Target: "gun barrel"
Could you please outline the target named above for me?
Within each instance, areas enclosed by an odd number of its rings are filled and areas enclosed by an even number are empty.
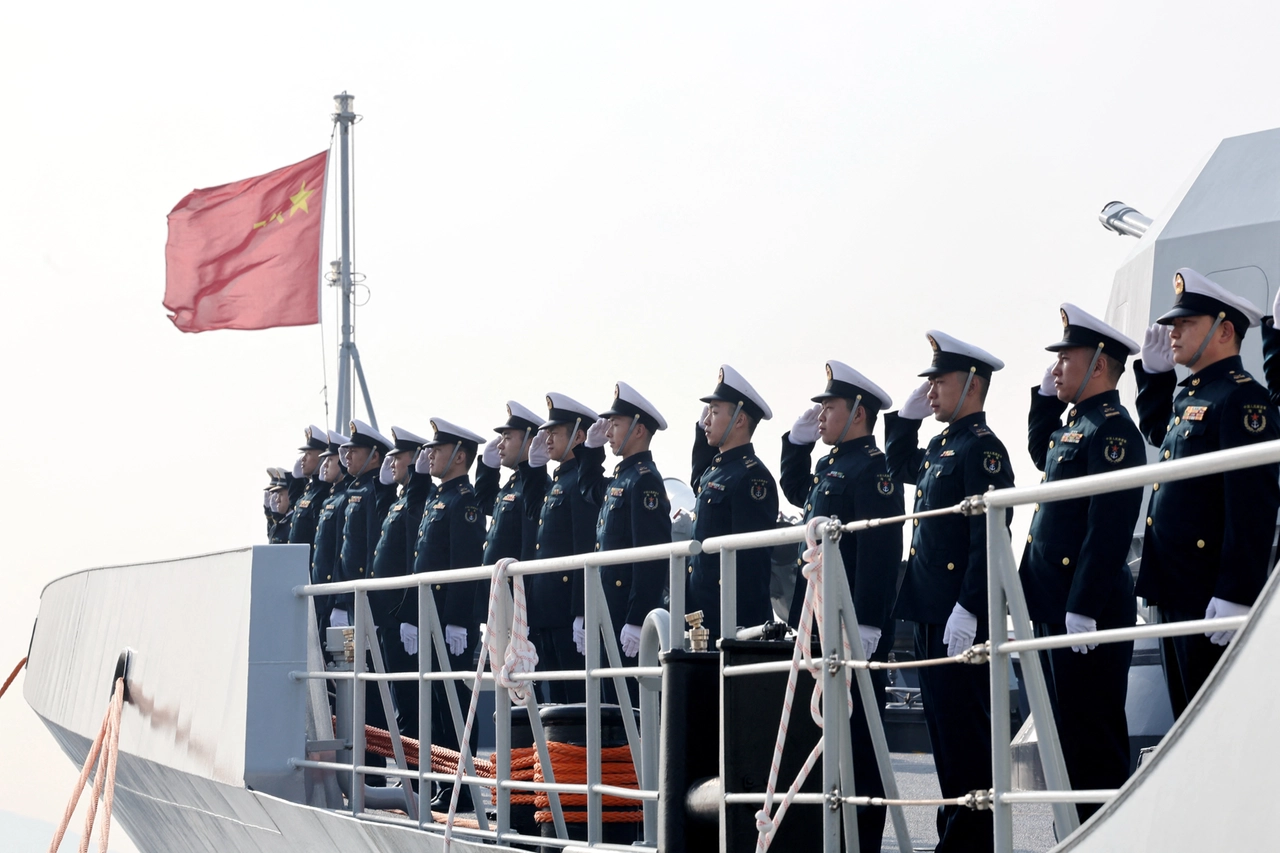
[[[1101,223],[1105,228],[1119,235],[1124,235],[1140,238],[1145,234],[1153,220],[1130,206],[1120,201],[1112,201],[1105,205],[1098,216]]]

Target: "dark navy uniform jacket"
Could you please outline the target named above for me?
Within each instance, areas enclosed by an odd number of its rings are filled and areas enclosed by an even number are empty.
[[[810,463],[814,444],[792,444],[789,432],[782,437],[782,489],[789,502],[804,508],[804,521],[817,517],[835,517],[845,522],[902,515],[904,506],[903,493],[889,474],[884,453],[877,447],[873,434],[848,440],[832,448],[811,470]],[[902,522],[841,536],[840,551],[859,623],[884,629],[890,624],[902,549]],[[798,559],[795,592],[788,621],[794,626],[798,625],[808,581],[799,573],[804,561]]]
[[[346,490],[351,478],[344,476],[342,480],[328,486],[328,491],[321,502],[312,553],[311,581],[316,584],[334,582],[337,572],[338,559],[345,505]],[[326,617],[333,604],[333,596],[326,596],[316,604]]]
[[[1141,487],[1082,498],[1036,504],[1019,574],[1032,621],[1063,626],[1067,611],[1096,619],[1100,627],[1122,627],[1134,624],[1136,616],[1132,574],[1126,562],[1133,533],[1141,508]],[[1143,439],[1114,389],[1089,397],[1069,410],[1065,426],[1060,419],[1066,404],[1033,388],[1028,423],[1028,449],[1037,468],[1045,472],[1042,481],[1053,482],[1144,465],[1146,461]]]
[[[430,476],[411,471],[407,483],[400,485],[382,524],[378,541],[367,577],[372,578],[402,576],[412,573],[415,546],[426,502],[433,496],[435,486]],[[400,605],[409,596],[417,597],[417,588],[370,593],[370,603],[377,622],[381,625],[398,625]]]
[[[603,447],[591,448],[579,443],[574,449],[574,456],[559,465],[554,475],[545,484],[546,492],[540,504],[531,499],[526,502],[526,510],[533,513],[537,520],[535,558],[542,559],[589,553],[595,550],[597,522],[599,518],[604,487],[603,467],[605,452]],[[575,617],[584,615],[584,586],[582,570],[525,576],[528,624],[533,628],[568,628]]]
[[[1272,464],[1191,479],[1157,484],[1152,486],[1137,594],[1169,610],[1203,612],[1211,597],[1251,606],[1266,580],[1280,499],[1280,466]],[[1259,443],[1280,437],[1277,411],[1266,390],[1244,370],[1240,357],[1233,356],[1211,364],[1177,383],[1175,371],[1147,375],[1139,362],[1135,369],[1140,426],[1149,443],[1160,447],[1157,461],[1185,458],[1216,450]],[[1180,387],[1170,409],[1170,396]]]
[[[1280,406],[1280,332],[1275,329],[1273,317],[1268,316],[1263,318],[1260,329],[1261,334],[1263,357],[1263,374],[1272,403]]]
[[[670,507],[662,477],[654,465],[651,451],[642,451],[622,460],[615,468],[615,476],[607,484],[597,525],[595,549],[602,552],[672,542]],[[629,563],[601,567],[601,578],[615,633],[625,624],[640,626],[650,610],[662,607],[664,583],[669,573],[669,564],[665,559],[638,563]]]
[[[521,560],[534,559],[538,518],[531,507],[536,507],[545,493],[547,476],[546,466],[531,467],[527,462],[521,462],[506,483],[498,491],[492,503],[486,505],[488,514],[493,516],[487,533],[484,554],[484,565],[495,565],[500,559],[509,557]]]
[[[342,540],[340,545],[337,578],[344,581],[363,580],[372,563],[374,549],[377,543],[383,520],[394,498],[394,488],[380,483],[379,472],[376,468],[351,479],[347,489],[343,512]],[[350,611],[354,605],[354,594],[337,596],[337,605]]]
[[[778,516],[778,488],[774,477],[757,456],[751,443],[723,451],[711,446],[700,426],[695,426],[691,481],[698,498],[692,538],[701,541],[710,537],[774,529]],[[770,548],[757,548],[737,552],[737,623],[743,626],[755,626],[773,620],[770,587],[772,568]],[[692,558],[688,571],[687,608],[691,611],[701,609],[705,616],[704,625],[718,635],[720,627],[720,592],[721,570],[720,553],[699,553]]]
[[[293,505],[293,518],[288,541],[292,544],[306,544],[314,549],[316,528],[324,497],[330,491],[330,484],[324,482],[317,476],[306,481],[306,487]]]
[[[274,513],[269,516],[268,529],[268,544],[288,544],[293,520],[293,509],[288,512],[283,514]]]
[[[484,512],[468,477],[464,474],[439,485],[427,503],[419,528],[413,566],[414,573],[426,573],[448,569],[477,567],[482,564],[485,534]],[[467,628],[471,642],[483,617],[476,612],[477,597],[483,582],[470,581],[450,584],[430,584],[442,624]],[[416,597],[409,596],[401,607],[401,620],[417,625],[419,620]]]
[[[900,418],[896,412],[885,413],[886,451],[889,472],[896,482],[915,485],[914,511],[953,507],[969,496],[979,495],[991,488],[1013,487],[1014,476],[1006,448],[986,425],[985,413],[977,412],[950,423],[921,450],[918,445],[919,420]],[[986,518],[981,514],[968,517],[958,514],[915,520],[907,570],[894,611],[897,618],[929,624],[946,624],[956,602],[978,617],[982,633],[987,613],[987,561]],[[1006,513],[1006,529],[1012,520],[1012,509]]]

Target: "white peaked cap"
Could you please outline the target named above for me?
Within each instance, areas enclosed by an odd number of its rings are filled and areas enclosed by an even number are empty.
[[[348,448],[359,447],[380,447],[384,453],[392,448],[393,442],[362,420],[352,420],[350,424],[351,437],[343,446]]]
[[[345,444],[349,441],[350,437],[335,430],[331,430],[328,434],[329,438],[329,444],[334,445],[341,446]]]
[[[1160,317],[1156,322],[1168,325],[1178,316],[1215,316],[1221,312],[1227,313],[1225,319],[1249,329],[1260,324],[1263,312],[1248,300],[1232,292],[1190,268],[1180,268],[1174,275],[1175,302],[1173,308]]]
[[[507,430],[537,430],[542,422],[542,417],[527,407],[514,400],[510,400],[506,402],[507,421],[503,424],[494,428],[495,432],[501,433]]]
[[[327,449],[328,441],[328,431],[317,425],[312,424],[304,430],[305,444],[297,449],[302,451]]]
[[[930,368],[917,375],[924,377],[959,371],[968,372],[972,369],[977,375],[988,379],[992,372],[1004,368],[1004,362],[987,351],[937,330],[930,330],[925,334],[934,350],[933,361]]]
[[[843,362],[830,359],[826,364],[827,384],[823,394],[813,397],[813,402],[819,402],[830,397],[839,397],[853,400],[860,396],[864,403],[874,403],[877,410],[892,407],[892,398],[879,386],[864,375]]]
[[[486,439],[472,431],[459,426],[439,417],[434,417],[429,420],[434,436],[432,440],[426,442],[424,446],[428,447],[446,444],[456,443],[460,441],[472,442],[478,445],[486,443]]]
[[[427,443],[427,439],[398,426],[391,426],[391,432],[393,447],[391,453],[407,452],[417,450]]]
[[[546,395],[548,414],[546,421],[539,426],[539,430],[562,424],[571,424],[578,422],[582,425],[591,425],[598,417],[597,412],[565,394],[551,392]]]
[[[615,397],[613,403],[608,411],[601,413],[601,417],[620,416],[634,416],[638,414],[652,421],[658,430],[663,430],[667,428],[667,423],[659,411],[646,398],[625,382],[619,381],[615,386]]]
[[[1140,350],[1140,346],[1117,329],[1071,303],[1062,303],[1059,308],[1064,330],[1063,340],[1045,348],[1051,352],[1072,347],[1096,348],[1102,343],[1104,352],[1111,352],[1117,349],[1125,350],[1128,355],[1136,355]],[[1108,344],[1112,349],[1107,349]]]
[[[720,368],[718,384],[711,394],[699,399],[703,402],[724,401],[735,405],[742,404],[744,411],[758,419],[767,420],[772,417],[772,411],[762,397],[744,377],[730,365],[724,363]]]

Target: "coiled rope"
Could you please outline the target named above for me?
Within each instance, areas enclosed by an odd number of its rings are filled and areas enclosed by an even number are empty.
[[[786,812],[822,752],[825,733],[819,738],[775,812],[771,814],[799,671],[803,669],[813,675],[814,666],[811,655],[811,628],[816,620],[820,643],[824,637],[822,585],[823,566],[821,541],[822,529],[830,522],[825,518],[814,518],[805,527],[806,549],[802,555],[805,563],[802,571],[807,584],[773,757],[763,806],[756,814],[757,842],[756,853],[767,851]],[[821,704],[823,679],[816,673],[810,704],[810,715],[820,729],[824,725]],[[845,690],[848,712],[852,713],[851,670],[845,669]],[[847,636],[843,643],[845,660],[853,657]]]
[[[49,853],[57,853],[89,776],[100,755],[102,759],[99,765],[87,811],[84,831],[80,842],[79,853],[87,853],[99,802],[102,802],[103,816],[100,832],[99,853],[107,853],[113,803],[114,788],[119,749],[119,729],[124,697],[124,678],[116,679],[110,703],[99,732],[92,745],[59,826],[56,831],[49,848]]]

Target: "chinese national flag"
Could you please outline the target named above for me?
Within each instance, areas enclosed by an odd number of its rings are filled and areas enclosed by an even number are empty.
[[[321,240],[323,185],[326,173],[327,151],[303,161],[264,175],[216,187],[192,191],[169,212],[164,307],[171,312],[170,319],[183,333],[232,328],[246,330],[319,323],[318,281]]]

